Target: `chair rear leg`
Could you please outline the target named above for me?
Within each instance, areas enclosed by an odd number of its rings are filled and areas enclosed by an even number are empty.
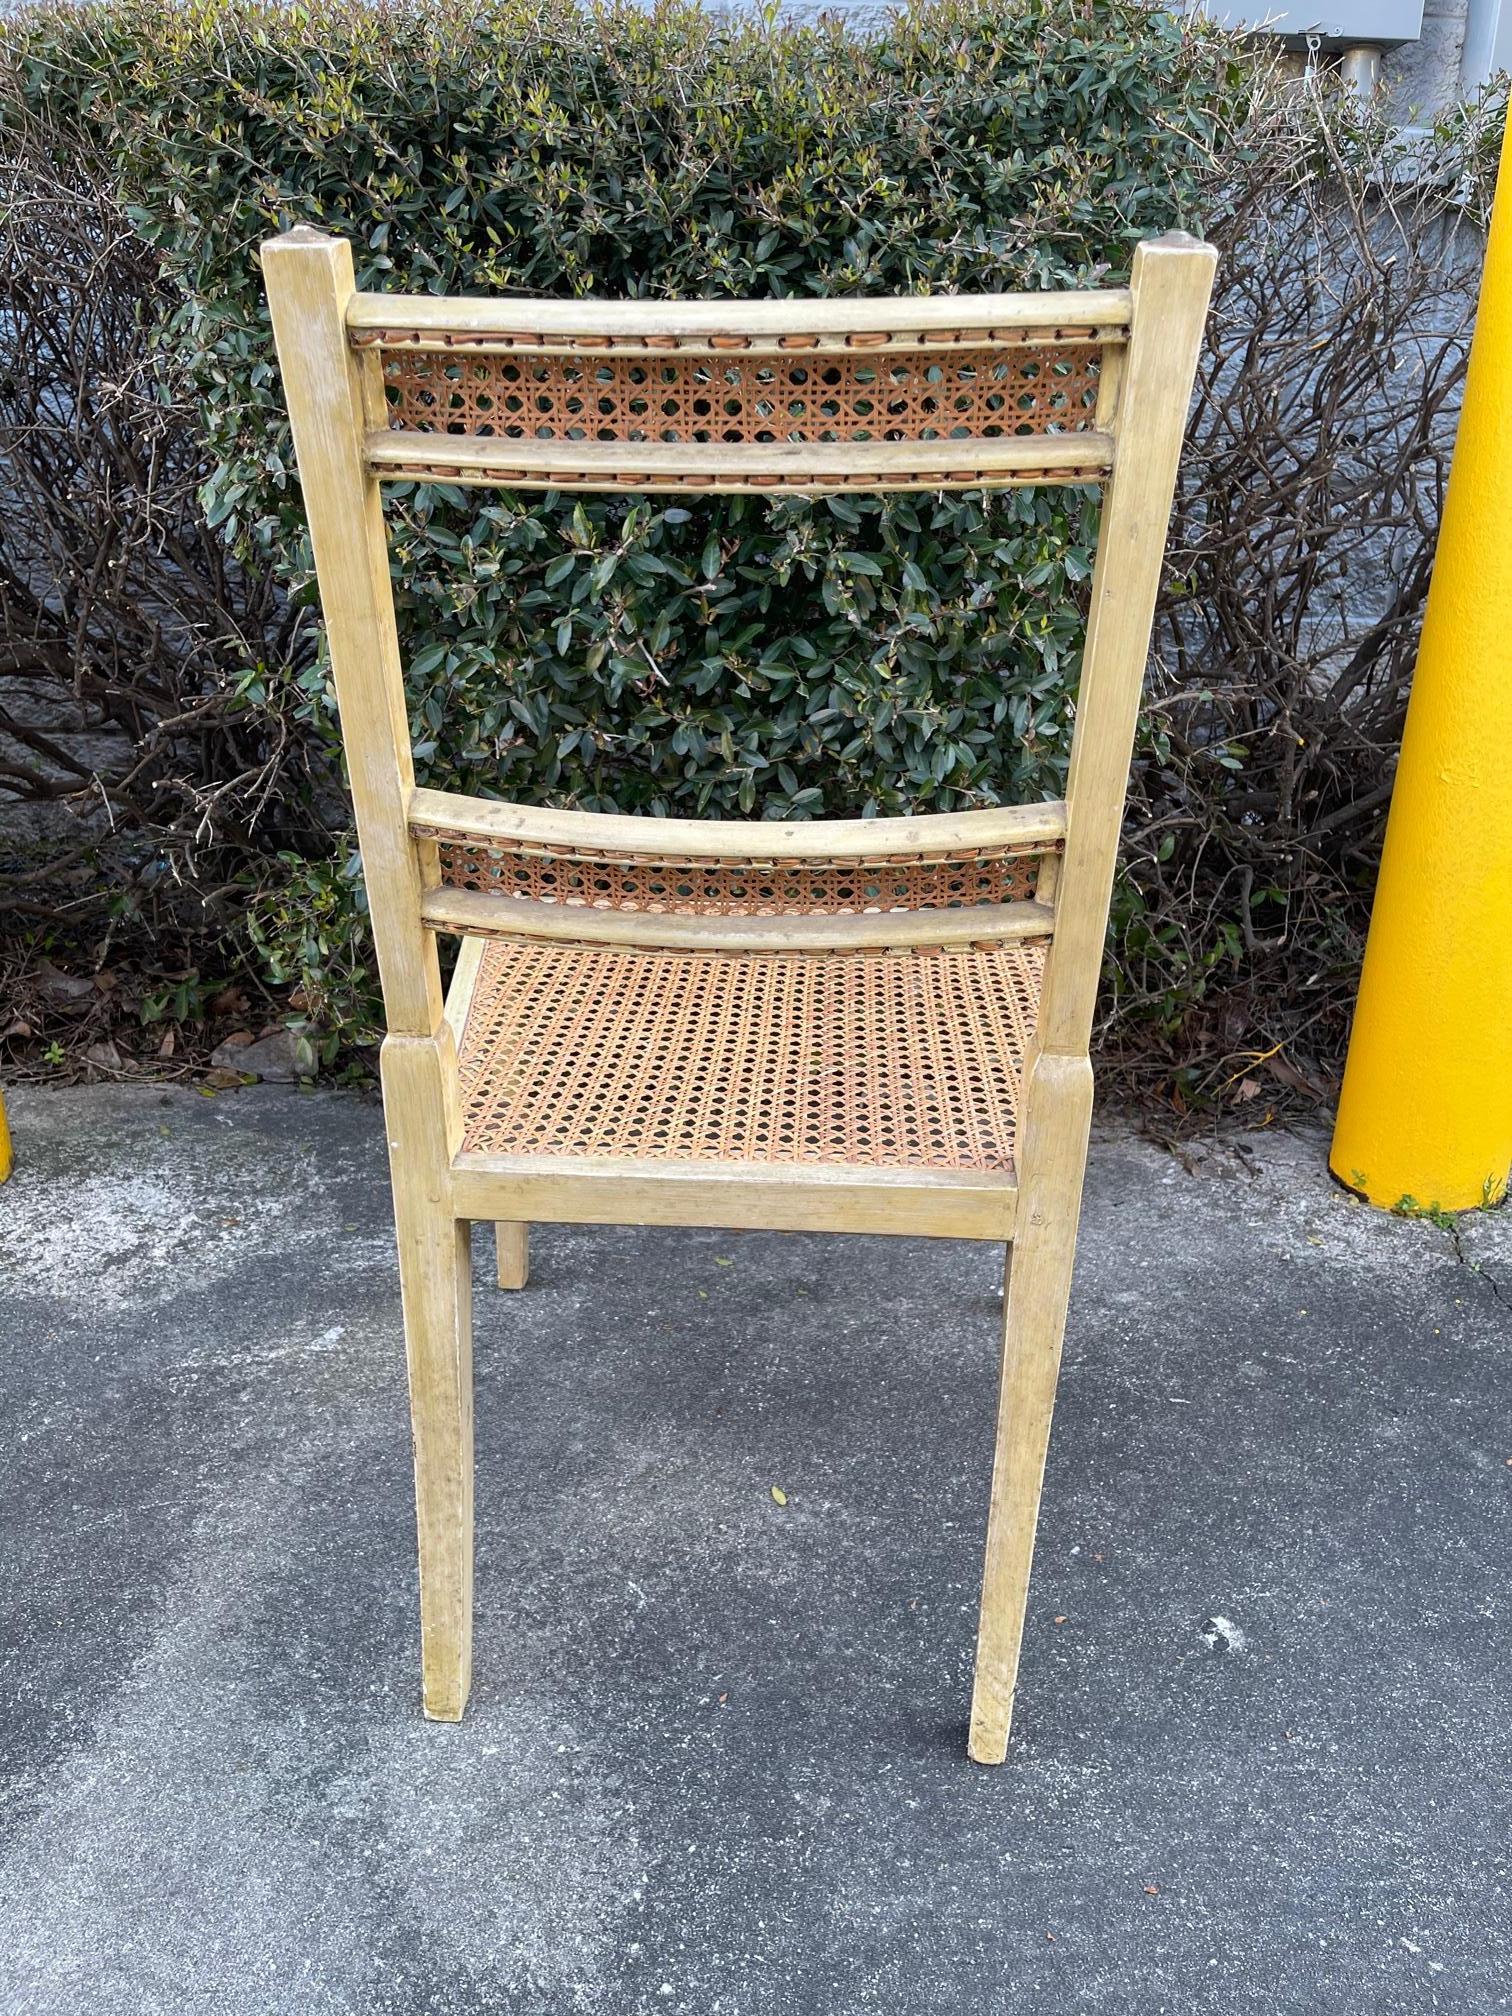
[[[521,1289],[527,1284],[529,1269],[529,1224],[522,1222],[500,1221],[495,1224],[498,1287],[505,1290]]]
[[[428,1718],[460,1721],[470,1689],[473,1582],[473,1417],[470,1226],[451,1215],[443,1079],[439,1051],[431,1039],[389,1036],[382,1050],[382,1075],[391,1164],[411,1407],[418,1533],[424,1710]]]
[[[968,1751],[976,1762],[997,1765],[1006,1756],[1040,1498],[1072,1272],[1091,1106],[1092,1073],[1087,1059],[1041,1055],[1032,1067],[1026,1089],[1017,1223],[1007,1276],[1000,1394]]]

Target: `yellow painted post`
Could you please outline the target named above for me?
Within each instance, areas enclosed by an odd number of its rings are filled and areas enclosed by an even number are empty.
[[[1389,819],[1330,1160],[1334,1174],[1374,1204],[1389,1209],[1460,1210],[1501,1199],[1512,1162],[1512,608],[1512,129],[1509,125],[1494,204],[1461,417]]]
[[[3,1088],[0,1088],[0,1183],[5,1182],[13,1171],[13,1155],[11,1138],[7,1116]]]

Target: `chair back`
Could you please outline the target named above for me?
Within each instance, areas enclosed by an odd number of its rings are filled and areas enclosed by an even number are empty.
[[[434,932],[793,953],[1041,938],[1052,942],[1038,1037],[1041,1047],[1084,1055],[1090,1030],[1132,740],[1177,463],[1216,255],[1181,234],[1137,246],[1130,287],[1024,294],[825,301],[616,302],[446,299],[357,292],[348,243],[302,227],[264,244],[263,264],[318,572],[390,1032],[432,1035],[443,1019]],[[1066,800],[918,818],[801,823],[664,820],[543,810],[415,787],[381,497],[394,481],[566,491],[740,493],[992,489],[1037,484],[1103,484],[1105,496]]]

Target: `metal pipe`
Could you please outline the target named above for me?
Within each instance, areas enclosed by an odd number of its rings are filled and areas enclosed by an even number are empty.
[[[1382,51],[1377,44],[1361,44],[1346,48],[1342,53],[1340,66],[1342,83],[1362,99],[1369,100],[1380,90],[1382,82]]]

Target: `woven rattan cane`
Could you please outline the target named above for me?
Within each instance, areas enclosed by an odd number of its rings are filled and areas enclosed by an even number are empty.
[[[1095,425],[1100,345],[1047,342],[990,349],[828,352],[740,357],[727,355],[526,355],[407,349],[384,351],[383,368],[392,428],[511,439],[578,439],[609,442],[774,443],[988,439],[1090,429]]]
[[[779,301],[480,300],[358,293],[348,245],[300,228],[263,247],[265,272],[324,610],[387,1020],[381,1064],[411,1394],[426,1713],[459,1720],[469,1692],[472,1651],[473,1442],[470,1224],[494,1222],[499,1286],[524,1288],[532,1223],[627,1224],[997,1240],[1012,1246],[969,1753],[999,1763],[1006,1747],[1091,1114],[1090,1040],[1126,780],[1182,431],[1212,274],[1211,251],[1179,237],[1136,248],[1129,286],[1056,293]],[[1064,802],[814,822],[687,820],[518,805],[417,786],[383,507],[387,486],[419,483],[574,493],[691,493],[716,524],[723,492],[795,513],[793,498],[1106,483]],[[902,1332],[868,1355],[863,1377],[885,1379]],[[942,1326],[969,1321],[972,1295],[937,1310]],[[437,940],[461,939],[443,990]],[[603,1251],[604,1270],[626,1265],[624,1246]]]
[[[509,1154],[1011,1172],[1023,1060],[1032,1040],[1044,963],[1043,944],[860,955],[729,955],[493,943],[483,954],[459,1051],[465,1150]]]
[[[683,856],[657,860],[620,851],[558,853],[516,842],[461,840],[440,830],[417,825],[411,830],[436,842],[441,885],[599,909],[656,914],[723,916],[791,916],[985,906],[1026,899],[1034,894],[1043,853],[1006,846],[980,849],[968,856],[928,859],[917,856],[755,861]]]

